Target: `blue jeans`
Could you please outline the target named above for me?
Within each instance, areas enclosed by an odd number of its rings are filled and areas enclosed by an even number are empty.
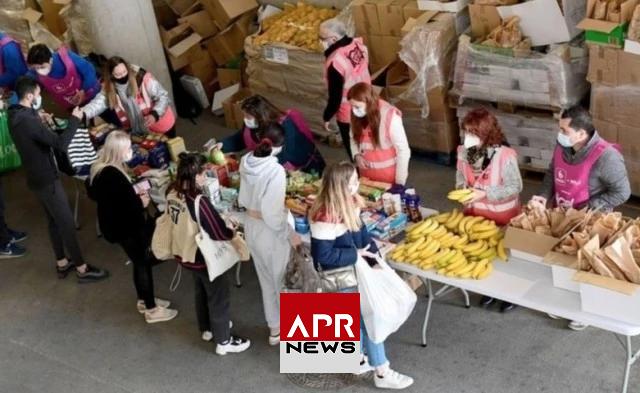
[[[361,341],[361,352],[365,353],[368,357],[368,361],[370,365],[374,367],[378,367],[383,365],[388,362],[385,353],[384,342],[380,343],[375,343],[370,340],[368,335],[366,329],[364,322],[361,315],[360,331]]]

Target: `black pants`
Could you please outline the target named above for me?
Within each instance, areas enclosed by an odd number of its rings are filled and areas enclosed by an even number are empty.
[[[5,210],[3,190],[2,183],[2,179],[0,176],[0,248],[5,248],[11,240],[11,236],[7,225],[5,219]]]
[[[348,123],[337,122],[341,137],[349,159],[352,163],[353,161],[353,156],[351,151],[350,138],[350,124]]]
[[[48,221],[50,239],[57,261],[66,258],[65,248],[69,252],[69,256],[77,266],[84,265],[84,261],[76,235],[76,229],[73,215],[64,189],[60,180],[58,178],[54,183],[39,189],[33,191],[43,207]]]
[[[137,298],[144,301],[146,308],[150,310],[156,307],[154,292],[154,287],[152,271],[152,260],[148,251],[150,243],[146,240],[146,236],[131,236],[119,241],[119,243],[133,264],[133,276],[134,284],[137,294]]]
[[[208,331],[213,331],[214,338],[215,342],[219,344],[229,340],[230,336],[230,328],[229,324],[230,316],[230,288],[228,275],[225,273],[217,277],[213,282],[209,281],[207,270],[192,270],[195,289],[195,300],[196,312],[199,328],[201,332]]]

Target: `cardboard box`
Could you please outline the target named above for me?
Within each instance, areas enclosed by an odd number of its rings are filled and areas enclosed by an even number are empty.
[[[574,279],[579,282],[582,308],[582,311],[610,318],[616,320],[636,325],[640,324],[640,286],[626,282],[585,272],[577,272]]]
[[[469,6],[469,10],[471,29],[471,35],[473,39],[483,39],[493,30],[501,24],[502,20],[496,6],[470,4]]]
[[[187,23],[183,23],[168,29],[162,26],[159,26],[159,30],[162,42],[165,49],[167,50],[178,43],[186,38],[194,32]]]
[[[64,33],[67,29],[65,22],[60,15],[60,11],[65,5],[58,1],[50,0],[40,0],[39,2],[43,15],[44,22],[47,26],[48,30],[56,36],[61,38]]]
[[[601,85],[593,85],[591,99],[591,111],[594,117],[614,124],[620,127],[637,127],[637,115],[640,110],[640,86],[616,87],[609,87]],[[622,138],[618,130],[618,139]]]
[[[161,26],[159,26],[162,41],[168,55],[170,65],[173,70],[178,70],[188,65],[192,58],[201,53],[199,50],[199,44],[202,40],[201,36],[194,32],[188,24],[181,24],[170,30],[166,30]]]
[[[377,4],[370,0],[354,0],[352,3],[352,10],[354,22],[356,29],[356,35],[360,36],[377,35],[382,35],[382,30],[379,21]]]
[[[245,20],[240,19],[214,37],[210,39],[206,42],[207,49],[217,64],[222,66],[237,58],[244,51],[244,43],[245,39],[249,34],[248,26]]]
[[[181,17],[189,14],[193,12],[198,9],[199,5],[198,0],[165,0],[166,4],[172,9],[175,14]]]
[[[400,42],[401,38],[393,36],[379,36],[371,35],[366,38],[365,43],[369,49],[370,63],[373,70],[378,70],[382,67],[391,63],[396,59],[401,49]]]
[[[378,2],[377,9],[378,20],[380,27],[380,35],[396,36],[400,37],[402,28],[405,23],[403,8],[407,1],[408,0],[383,0]]]
[[[200,0],[204,7],[214,19],[219,29],[223,30],[232,23],[235,19],[248,12],[258,8],[258,3],[254,0]]]
[[[414,151],[435,152],[450,154],[455,151],[459,143],[459,130],[456,122],[434,122],[421,118],[421,109],[415,110],[407,110],[403,112],[403,121],[409,144]]]
[[[204,39],[211,37],[218,33],[219,31],[210,14],[203,10],[184,17],[178,19],[179,23],[188,25],[197,33]]]
[[[640,128],[636,127],[626,126],[618,126],[618,142],[622,149],[622,153],[625,158],[634,161],[640,161]]]
[[[201,81],[203,89],[205,90],[206,96],[209,100],[213,95],[213,94],[216,89],[215,85],[216,77],[216,65],[209,55],[207,51],[202,50],[198,58],[193,58],[183,70],[185,74],[192,76]],[[202,106],[208,108],[209,104],[208,102]]]
[[[640,196],[640,160],[632,160],[625,157],[625,164],[631,188],[631,193],[636,196]]]
[[[559,239],[554,237],[542,235],[529,231],[512,227],[508,227],[505,234],[504,246],[511,250],[511,256],[517,258],[532,262],[543,263],[545,257],[552,249],[558,243]]]
[[[576,27],[585,31],[585,41],[600,45],[612,46],[621,48],[624,44],[624,40],[628,27],[628,23],[631,19],[634,10],[638,0],[626,0],[620,6],[620,13],[617,21],[605,21],[592,18],[596,6],[597,0],[587,0],[586,17]]]
[[[241,102],[246,98],[252,95],[251,90],[243,88],[236,93],[231,96],[223,102],[223,106],[225,121],[225,125],[229,128],[236,129],[241,129],[244,125],[244,117],[243,113],[241,109]]]
[[[217,73],[218,77],[218,81],[221,88],[225,88],[230,86],[241,82],[241,70],[237,69],[218,68]]]
[[[594,45],[589,45],[589,70],[587,78],[592,84],[602,84],[610,86],[614,86],[633,85],[640,86],[640,55],[629,53],[621,50]]]
[[[553,251],[550,251],[544,258],[544,262],[551,265],[552,277],[554,287],[560,288],[574,292],[579,292],[580,284],[573,279],[575,275],[579,270],[579,264],[577,256],[572,256]]]
[[[616,124],[606,121],[594,118],[593,117],[593,122],[596,129],[599,135],[607,141],[613,143],[618,143],[618,127]]]
[[[419,9],[424,10],[438,11],[456,13],[462,10],[470,4],[470,0],[459,0],[448,2],[442,2],[435,0],[418,0],[418,5]]]
[[[418,18],[424,11],[425,10],[420,10],[418,4],[417,0],[410,0],[404,5],[403,10],[403,17],[405,22],[409,20],[411,18]]]

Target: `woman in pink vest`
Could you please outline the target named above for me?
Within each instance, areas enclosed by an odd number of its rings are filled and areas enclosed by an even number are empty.
[[[139,66],[131,65],[120,57],[114,56],[107,61],[104,78],[104,88],[94,99],[82,108],[86,118],[90,119],[99,115],[108,109],[114,110],[123,128],[139,135],[148,133],[163,134],[171,138],[176,136],[175,125],[176,119],[171,105],[169,93],[152,74]]]
[[[347,35],[345,23],[337,19],[329,19],[321,24],[319,30],[320,41],[325,51],[324,54],[326,58],[324,70],[324,77],[328,92],[328,100],[323,115],[324,126],[326,131],[331,132],[329,126],[331,119],[335,116],[340,133],[349,158],[353,157],[349,140],[349,136],[351,112],[347,96],[350,89],[356,84],[362,82],[370,84],[371,80],[369,72],[369,60],[368,49],[364,44],[362,38],[352,38]]]
[[[520,196],[523,186],[516,153],[508,144],[495,116],[482,107],[471,111],[463,118],[462,125],[464,136],[463,145],[459,146],[456,177],[456,188],[471,188],[475,190],[473,199],[466,204],[464,214],[482,216],[495,221],[500,225],[505,225],[515,216],[519,214],[521,209]],[[502,302],[500,306],[501,312],[506,312],[511,310],[515,307],[512,303]],[[482,296],[481,305],[487,308],[494,302],[493,298]]]
[[[349,90],[348,97],[351,108],[350,120],[351,124],[350,138],[351,150],[360,175],[369,179],[394,184],[405,185],[408,175],[408,170],[411,153],[402,121],[402,114],[397,108],[380,98],[368,83],[357,83]]]

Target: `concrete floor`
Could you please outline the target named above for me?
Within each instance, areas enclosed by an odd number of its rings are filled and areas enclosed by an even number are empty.
[[[218,358],[213,352],[213,346],[200,340],[194,313],[191,277],[186,273],[178,290],[172,294],[168,288],[176,265],[167,262],[154,270],[157,296],[171,300],[180,313],[178,318],[168,323],[148,325],[136,311],[131,268],[124,265],[126,258],[121,250],[96,237],[93,204],[83,196],[81,208],[82,229],[78,232],[88,262],[111,269],[112,277],[103,283],[80,286],[71,276],[62,282],[56,278],[43,215],[33,196],[26,189],[22,171],[4,177],[9,225],[29,231],[28,257],[0,263],[0,393],[44,392],[48,393],[271,392],[304,392],[279,373],[278,350],[268,346],[257,279],[252,266],[246,264],[242,272],[243,288],[232,288],[232,311],[235,331],[253,340],[253,347],[246,353]],[[409,321],[387,341],[387,353],[393,367],[414,377],[417,383],[406,391],[451,393],[474,392],[617,392],[621,385],[624,355],[612,334],[591,328],[579,333],[566,330],[566,322],[549,320],[545,315],[523,309],[506,314],[477,308],[463,309],[461,297],[456,292],[433,307],[428,348],[418,346],[421,322],[426,303],[422,296]],[[415,157],[411,162],[410,183],[416,186],[425,204],[440,209],[452,208],[444,196],[453,185],[454,171]],[[220,137],[229,131],[219,126],[220,121],[205,113],[196,126],[181,120],[180,131],[194,150],[211,136]],[[321,147],[329,162],[344,159],[343,150]],[[374,391],[371,381],[362,381],[342,391],[348,392]],[[629,392],[640,392],[640,374],[633,373]],[[526,198],[535,190],[537,184],[526,182]],[[69,180],[68,194],[72,195],[73,185]]]

